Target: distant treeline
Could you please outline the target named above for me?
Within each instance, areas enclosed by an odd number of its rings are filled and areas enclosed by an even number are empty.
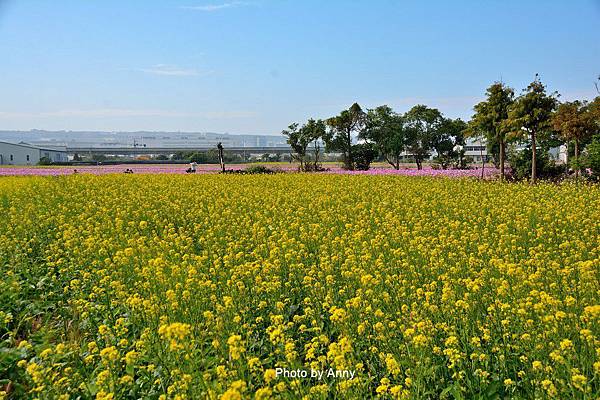
[[[509,172],[511,177],[518,179],[529,178],[534,183],[538,177],[553,178],[566,174],[568,167],[577,180],[582,173],[592,180],[600,180],[600,95],[590,102],[583,100],[560,103],[558,92],[548,92],[536,73],[535,79],[516,97],[514,89],[501,82],[495,82],[486,90],[486,99],[473,107],[474,113],[470,121],[447,118],[437,109],[417,104],[405,113],[398,113],[386,105],[364,110],[356,103],[336,116],[323,120],[310,119],[302,125],[294,123],[282,131],[294,152],[293,156],[300,164],[300,168],[305,171],[318,170],[321,145],[326,152],[340,152],[343,157],[344,167],[350,170],[359,169],[368,169],[371,162],[378,157],[385,160],[396,169],[400,169],[400,162],[409,154],[420,170],[424,160],[435,154],[434,162],[442,168],[468,168],[465,156],[465,144],[468,137],[486,140],[488,153],[500,170],[502,180]],[[558,164],[549,158],[549,149],[566,145],[569,161],[567,165]],[[308,161],[309,148],[315,156],[312,162]],[[510,166],[510,171],[504,171],[506,161]],[[596,90],[600,91],[597,83]]]

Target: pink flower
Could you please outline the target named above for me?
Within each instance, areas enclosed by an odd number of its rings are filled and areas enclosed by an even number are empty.
[[[80,166],[58,167],[41,167],[37,166],[17,167],[0,167],[0,176],[34,175],[42,176],[72,175],[76,171],[81,174],[91,174],[98,175],[116,173],[122,173],[128,168],[136,174],[185,174],[188,164],[125,164],[121,165]],[[451,169],[445,170],[426,167],[421,170],[414,168],[405,168],[398,170],[388,167],[374,167],[367,171],[347,171],[338,166],[325,165],[328,170],[322,173],[337,174],[368,175],[391,175],[414,176],[436,176],[456,178],[463,177],[481,177],[481,169],[457,170]],[[216,164],[199,164],[196,173],[216,173],[220,172],[220,166]],[[296,172],[297,166],[293,164],[282,164],[274,167],[285,172]],[[499,174],[498,170],[487,166],[484,172],[484,177],[491,177]],[[226,169],[233,170],[247,169],[248,164],[229,164]]]

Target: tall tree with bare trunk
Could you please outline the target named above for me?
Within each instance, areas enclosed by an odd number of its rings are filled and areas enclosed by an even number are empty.
[[[588,102],[574,101],[560,104],[557,109],[552,118],[552,124],[555,131],[559,134],[561,138],[567,142],[567,147],[569,141],[573,141],[574,147],[574,160],[573,167],[575,171],[575,176],[578,180],[581,167],[579,163],[580,143],[592,135],[595,129],[595,125],[592,113],[587,103]]]
[[[552,127],[551,121],[553,113],[557,106],[558,102],[558,93],[554,92],[549,95],[546,91],[546,87],[540,80],[537,73],[535,78],[515,101],[509,110],[508,123],[511,127],[512,135],[517,138],[527,137],[532,150],[531,183],[535,184],[537,179],[536,154],[536,142],[539,136],[548,132]]]
[[[328,132],[324,139],[325,139],[326,146],[329,151],[338,151],[343,153],[344,159],[344,167],[349,170],[355,169],[355,163],[352,151],[354,137],[359,135],[364,127],[366,114],[356,102],[348,109],[343,111],[337,116],[328,119],[326,122],[329,128]]]
[[[496,82],[487,89],[486,93],[487,99],[473,106],[475,113],[469,123],[469,132],[471,132],[471,136],[483,135],[488,143],[497,143],[499,147],[499,163],[501,176],[501,180],[505,180],[505,167],[507,136],[510,131],[510,127],[508,123],[508,116],[509,110],[514,101],[514,90],[500,82]]]

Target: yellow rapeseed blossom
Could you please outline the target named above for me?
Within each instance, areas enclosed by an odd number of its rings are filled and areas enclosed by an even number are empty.
[[[76,175],[64,177],[2,177],[0,183],[0,293],[5,294],[0,326],[6,334],[5,345],[13,355],[20,396],[28,398],[96,398],[159,397],[166,399],[221,398],[385,398],[404,399],[448,396],[476,398],[494,387],[500,398],[550,398],[593,397],[600,392],[600,245],[600,187],[596,185],[550,184],[526,185],[443,178],[315,174],[236,175]],[[322,374],[321,378],[294,376],[303,372]]]
[[[158,330],[159,335],[169,342],[169,348],[173,351],[180,350],[184,348],[184,341],[189,335],[191,331],[191,325],[184,323],[176,322],[174,323],[161,325]]]

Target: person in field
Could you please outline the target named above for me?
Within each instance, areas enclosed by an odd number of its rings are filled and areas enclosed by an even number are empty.
[[[190,166],[186,171],[186,173],[195,173],[197,168],[197,164],[196,162],[192,162],[191,164],[190,162]]]

